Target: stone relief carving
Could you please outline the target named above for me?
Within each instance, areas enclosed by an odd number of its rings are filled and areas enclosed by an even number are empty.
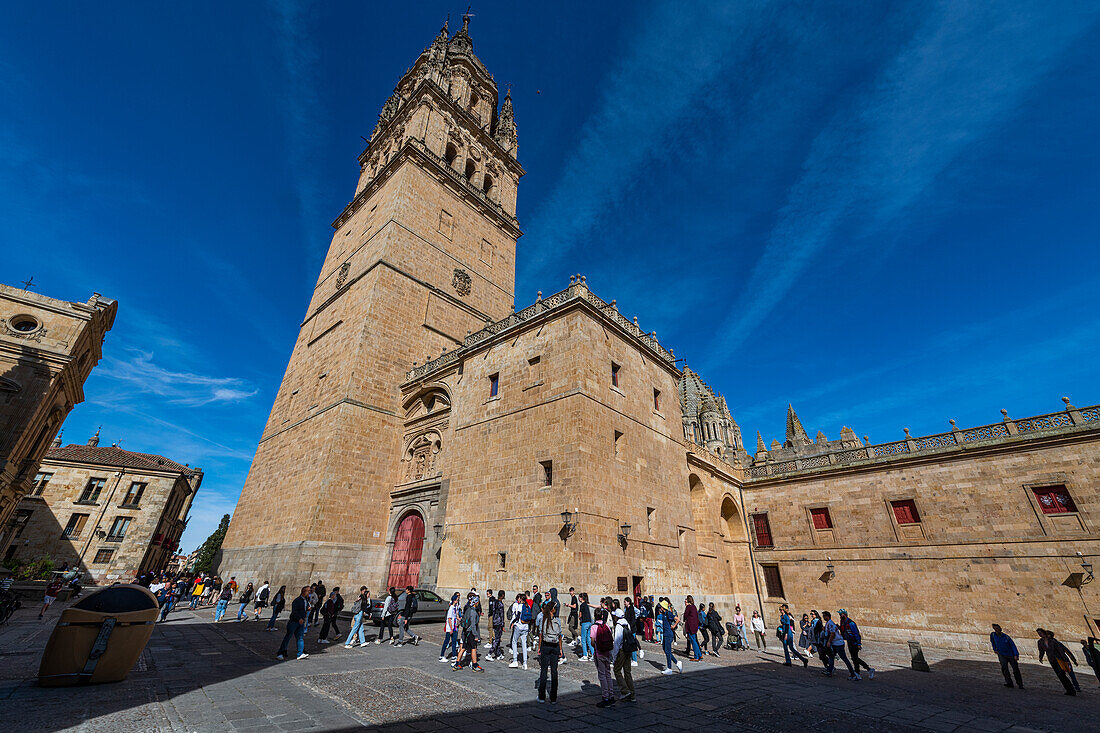
[[[452,284],[458,294],[463,296],[468,295],[471,291],[472,280],[468,272],[462,269],[455,269]]]
[[[346,282],[350,269],[350,262],[346,262],[342,264],[336,279],[336,289],[340,289]]]
[[[440,437],[438,433],[431,431],[420,436],[413,441],[406,452],[406,480],[415,481],[438,474],[440,452],[442,447]]]

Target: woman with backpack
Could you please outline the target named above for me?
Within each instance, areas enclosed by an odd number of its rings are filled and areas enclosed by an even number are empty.
[[[700,603],[698,607],[700,648],[702,653],[708,653],[709,639],[709,620],[707,616],[706,608],[704,604]]]
[[[394,626],[396,618],[398,606],[398,599],[395,587],[390,587],[384,603],[381,624],[381,628],[374,644],[381,644],[383,640],[383,636],[387,628],[390,632],[390,639],[391,643],[395,640],[396,634]]]
[[[611,669],[613,660],[614,642],[614,633],[608,623],[608,610],[601,606],[595,613],[595,620],[590,629],[591,640],[594,651],[593,659],[596,667],[601,689],[602,697],[601,702],[596,705],[602,708],[613,706],[614,702],[614,685]]]
[[[635,688],[632,676],[631,666],[638,663],[631,659],[640,649],[631,623],[625,616],[625,612],[617,609],[614,614],[615,624],[613,657],[614,661],[614,676],[621,692],[621,700],[635,703]]]
[[[237,616],[237,621],[243,621],[247,612],[247,605],[252,599],[254,590],[252,582],[249,582],[239,598],[239,608]]]
[[[672,653],[673,633],[679,622],[678,617],[667,598],[662,598],[657,608],[657,626],[660,633],[662,646],[666,655],[666,668],[661,674],[673,674],[673,666],[682,673],[682,664],[679,660],[675,660]]]
[[[351,648],[356,637],[358,635],[360,648],[367,645],[364,620],[369,612],[371,605],[370,593],[366,586],[362,586],[359,595],[353,604],[351,611],[353,616],[352,627],[346,640],[345,644],[345,648]]]
[[[271,605],[272,609],[272,615],[265,630],[274,630],[277,618],[285,606],[285,598],[286,586],[282,585],[273,597]]]
[[[270,594],[270,589],[269,582],[265,581],[257,593],[253,609],[254,613],[254,620],[259,622],[262,611],[267,606]]]
[[[522,652],[523,658],[522,668],[526,670],[528,661],[527,638],[532,617],[530,607],[526,604],[526,595],[521,593],[516,595],[517,612],[513,614],[512,625],[512,643],[511,647],[513,660],[509,665],[510,669],[520,667],[519,658],[519,652]]]
[[[556,704],[557,700],[558,676],[558,662],[564,659],[564,652],[562,644],[562,631],[561,622],[554,611],[554,601],[550,599],[544,602],[542,612],[536,620],[536,626],[539,643],[539,654],[540,674],[538,682],[538,698],[540,702],[546,700],[546,684],[549,670],[550,689],[549,696],[549,704]]]

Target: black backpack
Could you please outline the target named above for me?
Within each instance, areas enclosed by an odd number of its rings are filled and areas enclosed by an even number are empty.
[[[623,628],[623,637],[620,649],[627,654],[631,654],[640,650],[640,646],[633,631],[629,628],[629,624],[622,624]]]

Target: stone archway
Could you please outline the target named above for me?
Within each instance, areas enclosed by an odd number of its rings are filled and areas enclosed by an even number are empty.
[[[736,542],[742,542],[747,541],[747,537],[742,515],[736,503],[731,496],[727,495],[723,499],[721,507],[721,516],[727,539]]]
[[[387,587],[403,588],[410,585],[415,587],[419,584],[420,568],[425,536],[425,524],[423,516],[418,511],[410,511],[398,522],[391,558],[387,583]]]

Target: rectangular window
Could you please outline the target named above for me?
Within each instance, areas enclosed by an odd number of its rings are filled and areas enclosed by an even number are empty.
[[[653,522],[654,522],[655,508],[651,507],[646,507],[647,521],[647,530],[650,536],[652,536],[654,527]]]
[[[13,524],[15,531],[13,539],[21,536],[34,510],[24,509],[17,509],[13,520]]]
[[[541,380],[541,356],[535,356],[528,359],[528,380],[531,385]]]
[[[132,482],[128,491],[123,501],[123,505],[135,507],[139,505],[144,491],[148,483],[140,482]]]
[[[1064,485],[1059,485],[1032,489],[1042,512],[1049,515],[1055,514],[1076,513],[1077,509],[1071,496]]]
[[[94,558],[93,563],[98,564],[102,564],[109,563],[113,557],[114,551],[113,549],[98,549]]]
[[[507,556],[507,552],[498,552],[498,557],[499,565],[498,569],[502,570],[506,570]]]
[[[481,253],[480,257],[481,261],[490,267],[493,267],[493,262],[494,246],[488,241],[483,239],[481,243]]]
[[[752,514],[753,523],[756,539],[756,543],[758,547],[772,547],[773,545],[767,513]]]
[[[653,409],[656,411],[660,411],[661,407],[660,401],[660,397],[661,393],[659,389],[654,388],[653,393]]]
[[[629,587],[629,580],[627,576],[617,576],[617,592],[624,593],[628,591]]]
[[[768,597],[781,598],[785,597],[784,594],[779,567],[776,565],[762,565],[766,588]]]
[[[75,538],[80,536],[87,520],[90,514],[72,514],[63,532],[63,537],[70,538]]]
[[[818,530],[832,529],[833,526],[828,508],[815,508],[810,510],[814,528]]]
[[[444,236],[449,239],[451,239],[453,234],[453,216],[445,210],[441,210],[438,231]]]
[[[106,479],[100,478],[90,478],[78,501],[84,503],[96,503],[105,484]]]
[[[619,387],[619,380],[620,366],[612,361],[611,368],[611,382],[613,387]]]
[[[914,500],[906,500],[890,501],[893,510],[896,522],[900,525],[911,524],[918,524],[921,522]]]
[[[497,373],[489,376],[489,385],[490,397],[497,397],[499,389],[499,373]]]
[[[621,453],[623,442],[623,432],[617,430],[613,432],[613,450],[615,458],[621,457]]]
[[[120,540],[124,539],[128,528],[132,520],[128,517],[116,517],[113,523],[107,538],[109,540]]]
[[[539,462],[542,468],[543,476],[543,486],[552,486],[553,476],[553,466],[551,460]]]
[[[34,496],[41,496],[47,484],[53,476],[53,473],[48,473],[40,472],[35,477],[34,484],[31,493]]]

